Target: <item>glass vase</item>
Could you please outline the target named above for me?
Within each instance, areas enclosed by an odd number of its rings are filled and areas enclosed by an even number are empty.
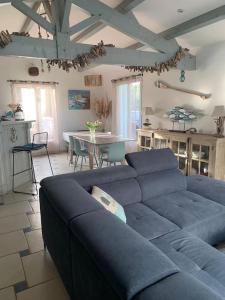
[[[95,133],[96,129],[94,128],[89,128],[90,133],[91,135],[95,135]]]

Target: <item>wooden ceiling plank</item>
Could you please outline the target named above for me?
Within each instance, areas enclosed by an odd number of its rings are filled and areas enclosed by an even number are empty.
[[[171,40],[167,40],[151,31],[145,27],[135,22],[128,16],[122,14],[101,2],[97,0],[91,0],[91,2],[88,0],[71,0],[76,5],[92,14],[101,14],[101,19],[107,24],[126,34],[139,41],[148,45],[158,51],[166,53],[175,53],[179,47],[175,39]]]
[[[25,21],[20,30],[20,32],[29,32],[31,29],[33,24],[33,20],[29,17],[27,17]],[[32,10],[35,12],[37,12],[41,4],[41,2],[39,1],[37,2],[35,2],[32,7]]]
[[[167,39],[172,39],[183,35],[193,31],[212,24],[224,19],[225,19],[225,5],[217,8],[208,12],[191,19],[183,23],[173,27],[160,33],[160,35],[166,38]]]
[[[107,26],[103,23],[99,21],[95,24],[94,24],[85,30],[72,40],[75,42],[81,42],[88,38],[92,36]],[[121,4],[120,4],[114,9],[119,11],[124,14],[131,12],[130,11],[131,7],[133,8],[146,0],[123,0]]]
[[[73,35],[77,33],[91,25],[96,24],[97,21],[100,20],[100,16],[96,15],[98,16],[92,16],[84,20],[77,24],[76,24],[70,28],[70,35]]]
[[[53,25],[47,21],[36,12],[32,10],[33,9],[23,3],[22,1],[18,0],[12,0],[11,4],[18,10],[25,15],[30,18],[35,22],[38,24],[46,30],[51,33],[52,33],[53,35],[55,30]]]
[[[49,1],[50,0],[42,0],[42,3],[45,11],[48,17],[50,22],[53,23],[54,23],[54,19],[52,13],[51,5]]]

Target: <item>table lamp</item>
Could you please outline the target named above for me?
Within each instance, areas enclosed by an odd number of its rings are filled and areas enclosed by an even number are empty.
[[[211,116],[215,118],[215,122],[217,127],[217,135],[221,137],[223,136],[224,130],[225,113],[225,109],[223,105],[219,106],[215,106],[213,112]]]
[[[150,116],[154,114],[152,107],[144,107],[144,110],[145,120],[143,124],[145,126],[149,127],[151,124],[149,119],[148,116]]]

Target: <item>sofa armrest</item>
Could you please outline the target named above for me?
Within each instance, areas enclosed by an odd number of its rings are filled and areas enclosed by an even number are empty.
[[[202,176],[191,176],[187,177],[187,190],[200,195],[211,200],[212,200],[225,206],[225,182],[208,177]]]
[[[167,257],[156,247],[111,213],[105,210],[102,210],[89,213],[73,219],[70,225],[74,238],[79,240],[85,250],[107,282],[121,299],[127,300],[132,298],[136,294],[148,286],[174,273],[178,272],[178,269],[172,261]]]
[[[40,201],[49,201],[54,209],[58,214],[61,219],[67,224],[69,223],[71,219],[80,215],[96,210],[103,209],[103,206],[98,202],[85,190],[74,180],[67,178],[63,179],[63,178],[52,177],[50,180],[46,179],[41,181],[41,189],[42,193],[40,195]]]
[[[177,273],[147,288],[143,291],[134,297],[133,300],[156,300],[154,299],[161,300],[192,300],[223,300],[224,298],[215,293],[209,288],[201,282],[196,279],[190,275],[186,273]]]

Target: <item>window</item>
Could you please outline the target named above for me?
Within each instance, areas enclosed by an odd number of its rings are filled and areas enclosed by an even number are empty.
[[[128,138],[132,138],[136,139],[136,130],[141,127],[141,81],[134,81],[136,82],[124,83],[117,85],[117,103],[116,107],[117,121],[117,128],[118,134]]]
[[[59,148],[57,122],[56,104],[55,87],[54,85],[40,84],[26,84],[14,83],[13,88],[14,102],[21,104],[24,112],[24,116],[26,120],[33,120],[37,121],[33,124],[31,131],[32,134],[39,132],[48,132],[48,145],[50,152],[58,152]]]

